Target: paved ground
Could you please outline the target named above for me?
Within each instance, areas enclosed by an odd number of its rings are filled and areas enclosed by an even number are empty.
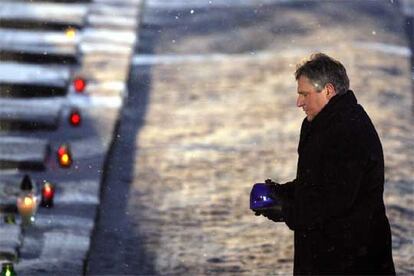
[[[90,274],[166,274],[170,275],[232,274],[259,275],[292,274],[293,235],[284,224],[276,224],[252,215],[248,207],[249,193],[252,184],[269,177],[281,182],[295,178],[296,150],[300,125],[304,115],[295,107],[296,85],[293,75],[295,65],[314,51],[323,51],[336,57],[348,68],[353,90],[370,115],[382,139],[386,161],[385,201],[392,228],[394,258],[398,274],[413,274],[414,239],[413,168],[414,144],[412,124],[409,62],[405,51],[391,51],[380,42],[406,47],[402,17],[390,1],[301,1],[290,4],[276,4],[249,6],[186,8],[175,10],[144,10],[144,23],[141,29],[139,47],[130,76],[128,104],[124,108],[110,160],[103,191],[103,204],[89,264]]]

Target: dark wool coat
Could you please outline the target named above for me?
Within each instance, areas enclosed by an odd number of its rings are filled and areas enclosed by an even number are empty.
[[[362,107],[358,104],[353,92],[349,91],[344,94],[334,96],[311,122],[304,120],[302,125],[298,150],[299,157],[296,180],[279,186],[279,192],[283,200],[283,211],[286,223],[294,232],[294,274],[310,274],[314,275],[327,274],[373,274],[378,275],[395,274],[391,250],[391,238],[390,227],[386,214],[383,200],[384,178],[384,163],[382,147],[377,133],[370,119]]]

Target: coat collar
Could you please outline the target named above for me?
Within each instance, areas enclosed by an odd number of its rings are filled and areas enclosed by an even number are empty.
[[[325,126],[329,122],[331,117],[338,113],[347,109],[351,106],[357,105],[357,100],[352,90],[349,90],[343,94],[334,96],[325,106],[315,117],[310,123],[305,117],[304,124],[309,130]]]
[[[352,90],[348,90],[346,93],[339,95],[334,96],[317,115],[310,123],[306,118],[303,121],[301,131],[299,145],[298,150],[300,153],[302,149],[311,133],[318,129],[324,128],[326,126],[331,122],[331,118],[337,114],[342,112],[357,104],[357,100]]]

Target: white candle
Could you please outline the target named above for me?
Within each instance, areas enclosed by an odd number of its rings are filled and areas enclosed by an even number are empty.
[[[24,219],[31,219],[35,213],[37,209],[38,201],[37,197],[31,194],[26,194],[28,195],[24,195],[17,198],[17,206],[19,213],[22,217]]]

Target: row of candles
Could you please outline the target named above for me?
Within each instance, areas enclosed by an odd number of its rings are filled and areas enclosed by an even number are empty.
[[[22,226],[25,227],[29,226],[34,222],[36,213],[39,205],[46,208],[51,208],[54,204],[55,186],[51,183],[47,181],[43,181],[40,196],[40,204],[39,201],[39,197],[34,190],[32,182],[29,176],[25,175],[22,180],[20,187],[20,192],[18,198],[17,196],[16,204],[18,212],[21,218]],[[57,149],[57,160],[60,166],[64,168],[70,167],[73,161],[71,151],[69,145],[63,144]],[[16,274],[12,262],[7,262],[2,264],[2,269],[0,273],[0,276],[15,276]],[[79,126],[81,121],[79,110],[72,110],[69,117],[69,122],[74,126]],[[4,222],[8,224],[15,224],[16,222],[14,214],[9,213],[4,216]]]
[[[25,175],[22,180],[20,188],[21,190],[16,203],[19,214],[21,217],[23,226],[27,226],[32,224],[39,204],[39,197],[34,191],[32,182],[29,176]],[[47,181],[43,181],[41,192],[40,207],[51,208],[54,204],[55,186]],[[57,159],[60,166],[66,168],[71,166],[72,162],[72,157],[69,145],[63,144],[57,149]],[[77,109],[73,109],[69,115],[69,122],[71,125],[76,127],[80,125],[81,119],[80,111]],[[15,276],[16,274],[12,262],[7,262],[2,264],[2,268],[0,276]],[[82,77],[78,77],[73,80],[73,87],[77,93],[83,93],[86,87],[86,82]],[[5,223],[10,224],[15,224],[16,222],[13,214],[9,213],[4,218]],[[67,31],[67,36],[74,36],[75,31],[71,29]]]
[[[29,176],[25,175],[21,183],[21,190],[16,203],[18,211],[21,217],[23,226],[27,226],[32,224],[39,204],[39,196],[34,191],[32,182]],[[44,181],[41,190],[40,207],[51,208],[54,204],[55,187],[50,182]],[[59,147],[57,151],[57,157],[59,165],[66,168],[71,166],[72,162],[72,158],[70,149],[68,145],[64,144]],[[80,77],[76,77],[72,82],[75,92],[79,93],[83,93],[86,87],[86,80]],[[81,117],[79,109],[73,109],[69,115],[69,123],[73,126],[79,126],[81,122]],[[12,262],[7,262],[2,264],[2,268],[0,276],[15,276],[16,274],[14,270]],[[12,224],[16,224],[14,214],[7,214],[4,218],[5,223]],[[73,38],[76,33],[76,29],[71,28],[66,31],[66,35]]]
[[[34,222],[36,213],[39,205],[46,208],[51,208],[54,204],[55,186],[51,183],[47,181],[43,181],[40,198],[40,204],[39,201],[39,197],[34,190],[32,182],[29,176],[25,175],[22,180],[20,187],[20,192],[18,198],[17,196],[16,204],[18,212],[21,218],[22,226],[25,227],[29,226]],[[72,163],[72,154],[69,145],[63,144],[57,149],[57,160],[60,166],[64,168],[70,167]],[[12,262],[6,262],[2,264],[2,269],[0,273],[0,276],[15,276],[16,273]],[[73,126],[79,126],[81,122],[80,112],[76,109],[71,111],[69,118],[69,123]],[[8,224],[15,224],[16,222],[14,214],[9,213],[4,216],[4,222]]]

